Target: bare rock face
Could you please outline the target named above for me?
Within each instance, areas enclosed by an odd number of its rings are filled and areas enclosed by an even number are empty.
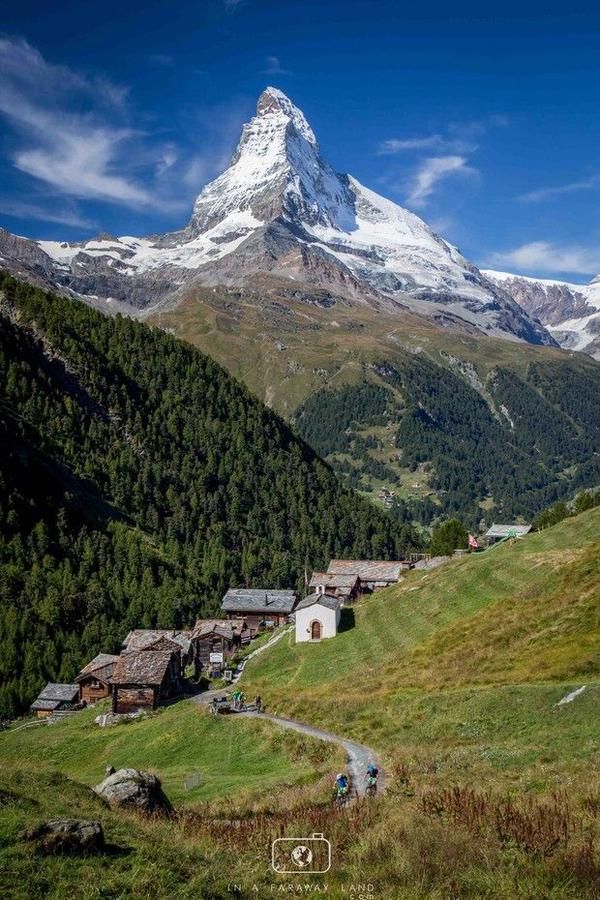
[[[54,819],[42,823],[37,827],[27,832],[26,838],[36,844],[36,848],[40,853],[57,855],[66,854],[87,854],[101,851],[104,847],[104,834],[101,822],[72,819]]]
[[[123,808],[134,809],[147,814],[154,814],[169,815],[174,811],[170,802],[162,790],[160,780],[153,774],[132,768],[122,768],[107,777],[93,789],[111,808]]]
[[[600,359],[600,275],[587,284],[576,284],[546,279],[536,279],[531,277],[501,272],[484,271],[484,275],[492,282],[505,291],[527,312],[530,318],[537,319],[550,333],[560,346],[566,349],[584,352],[596,359]]]

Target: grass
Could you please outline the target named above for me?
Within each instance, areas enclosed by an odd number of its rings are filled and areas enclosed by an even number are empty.
[[[342,631],[333,642],[295,645],[292,636],[249,664],[246,683],[276,694],[278,702],[311,689],[333,694],[335,683],[344,683],[352,672],[352,684],[389,689],[392,683],[413,687],[438,687],[442,685],[514,679],[540,676],[562,678],[580,674],[582,669],[592,675],[598,674],[599,625],[597,600],[600,592],[600,507],[545,531],[487,552],[457,559],[431,572],[412,572],[399,585],[364,598],[351,609],[342,610]],[[481,668],[484,656],[489,666]]]
[[[173,332],[211,355],[269,405],[288,418],[309,394],[325,386],[337,387],[363,380],[365,366],[386,359],[393,365],[395,359],[410,353],[424,351],[446,368],[455,360],[474,366],[483,379],[496,366],[506,366],[523,374],[531,362],[565,358],[564,351],[481,336],[470,336],[435,325],[406,311],[390,311],[340,303],[330,308],[320,308],[269,289],[234,297],[226,290],[199,287],[173,309],[151,315],[150,321]]]
[[[212,717],[189,702],[180,702],[147,717],[124,724],[102,728],[93,723],[100,709],[86,710],[53,726],[42,726],[0,734],[0,757],[3,766],[25,771],[39,769],[49,772],[57,772],[90,786],[102,781],[107,763],[117,768],[130,766],[150,770],[159,775],[168,796],[175,804],[191,806],[199,802],[233,794],[249,798],[268,792],[278,785],[310,783],[321,773],[320,765],[333,769],[336,756],[322,755],[318,766],[309,752],[301,759],[296,752],[296,735],[282,735],[265,722],[231,716]],[[199,776],[199,785],[186,789],[186,780],[190,775]],[[309,742],[320,755],[323,749],[321,742]]]
[[[595,509],[540,533],[484,553],[458,559],[428,573],[413,572],[401,584],[360,601],[352,610],[343,610],[341,634],[321,644],[295,644],[292,636],[266,655],[249,663],[247,689],[259,691],[270,708],[333,729],[373,746],[390,759],[428,760],[448,773],[477,774],[491,783],[542,783],[546,789],[568,772],[585,779],[586,767],[594,763],[600,729],[599,647],[600,571],[600,509]],[[589,688],[572,704],[556,707],[561,697],[584,682]]]
[[[339,814],[329,804],[332,772],[341,764],[337,750],[259,721],[233,717],[213,720],[185,701],[137,723],[100,731],[87,712],[61,725],[0,735],[3,783],[0,795],[0,895],[19,898],[166,897],[188,898],[267,897],[296,891],[309,879],[283,880],[269,870],[270,842],[276,838],[324,832],[334,848],[333,867],[326,880],[327,895],[336,900],[350,896],[349,885],[372,883],[366,894],[381,900],[447,900],[452,897],[496,900],[584,900],[600,897],[598,758],[600,743],[600,688],[597,659],[600,588],[600,508],[491,552],[453,561],[430,573],[413,573],[400,585],[366,599],[344,614],[344,630],[332,641],[298,646],[286,638],[248,664],[242,686],[249,696],[258,691],[270,708],[364,741],[381,753],[389,783],[388,794]],[[156,770],[180,813],[173,822],[147,820],[104,809],[85,785],[96,783],[107,763],[137,765]],[[89,859],[41,857],[23,836],[23,829],[52,814],[100,818],[113,850]],[[198,772],[203,777],[196,791],[184,791],[185,775]],[[573,702],[559,706],[559,700],[583,683],[588,686]]]

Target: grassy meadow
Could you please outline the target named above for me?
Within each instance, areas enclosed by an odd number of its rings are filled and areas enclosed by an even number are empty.
[[[243,679],[246,693],[260,692],[268,708],[362,741],[381,754],[389,785],[387,793],[340,812],[331,807],[331,778],[342,762],[337,749],[279,729],[265,721],[210,717],[187,700],[133,724],[100,730],[87,711],[63,724],[0,734],[0,895],[21,898],[169,897],[186,898],[270,897],[323,883],[334,900],[352,896],[351,885],[372,885],[354,893],[378,900],[447,900],[451,898],[489,898],[495,900],[585,900],[600,897],[599,813],[600,681],[598,674],[600,587],[600,508],[517,542],[455,561],[429,573],[412,572],[400,585],[363,600],[344,614],[344,631],[327,643],[297,646],[287,637],[249,663]],[[104,808],[87,787],[100,779],[106,763],[146,767],[158,773],[179,814],[171,821],[148,820]],[[106,854],[87,858],[40,857],[24,836],[24,828],[57,814],[101,819],[110,845]],[[323,831],[333,846],[333,865],[325,880],[284,878],[269,871],[270,844],[276,837],[309,835]],[[199,786],[186,791],[186,776],[199,773]],[[559,703],[567,694],[586,685],[571,703]]]
[[[116,768],[132,766],[153,771],[161,778],[166,793],[174,803],[192,806],[198,802],[232,794],[249,798],[269,791],[283,784],[303,784],[315,779],[315,765],[318,772],[324,761],[332,768],[335,764],[330,746],[288,733],[281,733],[262,721],[224,716],[214,717],[190,702],[180,702],[137,720],[116,726],[101,728],[93,723],[102,706],[86,710],[60,723],[0,733],[0,758],[4,766],[30,770],[35,768],[59,773],[91,786],[103,779],[106,766],[110,763]]]

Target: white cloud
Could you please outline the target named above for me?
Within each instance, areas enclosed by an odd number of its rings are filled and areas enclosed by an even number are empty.
[[[422,161],[413,178],[407,201],[410,205],[418,207],[426,204],[436,185],[441,181],[451,176],[471,176],[477,174],[477,170],[467,164],[467,159],[463,156],[451,155],[439,157],[430,157]]]
[[[179,156],[176,147],[172,144],[167,144],[164,148],[156,164],[156,175],[159,177],[170,171],[174,167],[178,160]]]
[[[477,151],[477,145],[470,141],[457,137],[451,138],[436,133],[428,136],[399,139],[389,139],[382,142],[378,149],[378,155],[390,155],[415,150],[433,150],[449,154],[469,154]]]
[[[390,155],[409,150],[432,149],[437,149],[443,145],[444,139],[439,134],[434,134],[429,136],[401,139],[389,139],[384,141],[379,145],[378,152],[381,155]]]
[[[567,273],[574,273],[591,276],[600,272],[600,247],[588,247],[581,245],[569,245],[561,246],[545,241],[535,241],[521,245],[513,250],[493,254],[491,258],[491,265],[516,268],[524,273],[556,274]]]
[[[600,187],[600,175],[593,175],[586,179],[569,183],[563,185],[536,189],[522,195],[519,199],[528,202],[539,202],[553,197],[580,191],[588,190],[592,190]]]
[[[21,144],[12,154],[13,163],[19,170],[52,187],[53,191],[81,199],[95,199],[136,207],[147,205],[161,206],[160,200],[134,177],[131,171],[137,161],[133,147],[141,135],[126,123],[127,89],[101,79],[89,79],[65,67],[48,63],[35,48],[23,41],[0,39],[0,112],[12,126]]]
[[[379,155],[390,155],[415,150],[435,150],[439,153],[469,155],[478,149],[475,139],[480,137],[492,128],[505,127],[510,123],[505,115],[492,115],[484,118],[467,122],[450,122],[444,130],[447,134],[435,133],[424,136],[388,139],[380,143],[377,151]]]

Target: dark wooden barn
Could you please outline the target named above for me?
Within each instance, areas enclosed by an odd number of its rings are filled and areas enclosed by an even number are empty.
[[[88,703],[95,703],[109,696],[112,690],[111,682],[114,666],[119,657],[114,655],[101,653],[86,665],[76,677],[75,681],[79,686],[79,699]]]
[[[112,677],[112,712],[117,713],[130,713],[142,709],[154,710],[162,701],[182,693],[182,681],[181,658],[177,651],[143,650],[141,651],[124,651],[115,664]]]
[[[193,630],[192,635],[197,672],[211,673],[215,669],[221,671],[226,664],[230,661],[242,644],[242,632],[247,629],[246,623],[223,620],[199,620]]]

